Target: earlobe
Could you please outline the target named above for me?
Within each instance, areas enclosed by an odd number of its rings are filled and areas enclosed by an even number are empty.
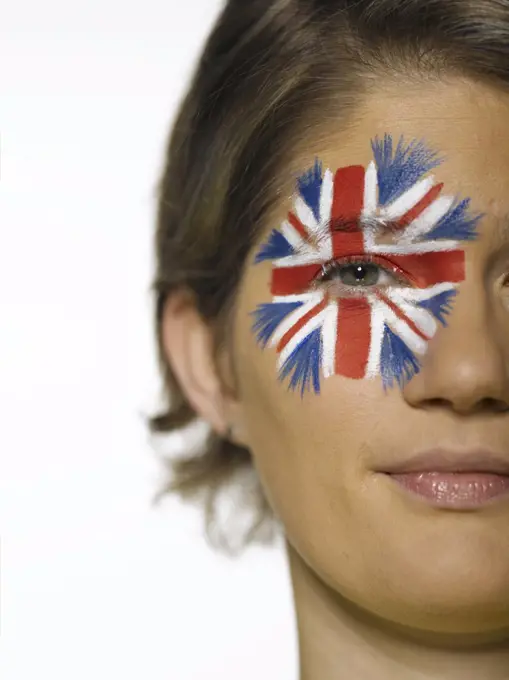
[[[215,361],[213,335],[212,329],[200,315],[190,294],[183,292],[177,292],[167,298],[161,322],[162,340],[166,358],[170,365],[186,398],[197,413],[212,426],[215,431],[222,434],[228,430],[228,420],[226,410],[226,403],[217,366]]]

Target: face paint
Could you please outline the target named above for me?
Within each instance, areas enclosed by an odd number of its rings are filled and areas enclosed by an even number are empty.
[[[394,152],[390,134],[371,142],[374,158],[366,170],[363,166],[351,166],[323,173],[319,162],[299,179],[293,211],[256,254],[255,263],[272,260],[271,303],[261,304],[254,312],[253,329],[261,346],[277,348],[279,379],[289,379],[289,389],[320,393],[320,373],[327,377],[337,374],[354,379],[381,375],[384,389],[398,383],[400,387],[421,369],[418,357],[424,353],[440,322],[445,325],[457,284],[464,279],[464,251],[459,247],[460,241],[474,240],[480,215],[471,216],[468,211],[470,200],[441,195],[443,186],[426,174],[443,161],[421,143],[414,141],[405,147],[402,137]]]

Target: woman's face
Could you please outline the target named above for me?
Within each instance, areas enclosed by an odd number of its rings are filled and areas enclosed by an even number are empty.
[[[327,584],[353,602],[386,619],[430,630],[487,630],[509,624],[509,499],[469,511],[438,508],[404,491],[382,470],[430,449],[446,449],[458,454],[480,448],[509,459],[509,312],[509,97],[479,84],[455,81],[411,87],[386,87],[366,98],[348,132],[332,133],[317,149],[311,141],[288,174],[288,199],[282,200],[249,258],[235,313],[234,359],[241,397],[246,440],[270,502],[284,525],[289,542],[304,560]],[[261,304],[272,302],[272,262],[253,263],[254,256],[274,228],[278,229],[292,207],[294,168],[310,168],[317,156],[331,170],[354,165],[367,167],[373,159],[371,140],[389,133],[396,144],[402,134],[406,141],[422,139],[445,160],[431,172],[447,194],[471,199],[472,212],[485,214],[478,224],[479,239],[464,243],[465,278],[460,284],[445,326],[439,325],[421,360],[421,370],[404,386],[383,390],[381,375],[355,379],[336,374],[321,380],[320,393],[289,389],[289,380],[278,379],[276,348],[262,349],[252,329],[253,311]]]

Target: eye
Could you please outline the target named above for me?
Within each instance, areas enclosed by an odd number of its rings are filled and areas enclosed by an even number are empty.
[[[378,265],[370,263],[359,262],[355,263],[344,264],[332,263],[324,269],[320,281],[340,280],[342,284],[353,286],[367,286],[378,285],[385,272]]]
[[[333,261],[324,265],[315,280],[318,285],[326,285],[338,294],[357,292],[361,289],[378,288],[399,285],[409,285],[409,281],[394,267],[384,266],[378,263],[362,259],[346,261]]]

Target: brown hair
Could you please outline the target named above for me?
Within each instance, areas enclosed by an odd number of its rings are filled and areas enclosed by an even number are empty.
[[[207,42],[190,87],[172,129],[158,191],[158,209],[155,245],[157,271],[154,282],[157,352],[169,408],[148,420],[151,433],[177,432],[197,419],[168,366],[161,343],[161,319],[166,296],[181,288],[193,292],[200,314],[217,328],[218,342],[224,341],[223,323],[231,312],[244,264],[268,209],[278,194],[274,179],[290,152],[292,140],[310,129],[313,121],[323,121],[324,103],[333,104],[344,123],[363,94],[377,77],[438,77],[443,73],[454,73],[509,84],[509,0],[229,0]],[[229,488],[237,472],[252,469],[250,453],[211,432],[201,450],[169,462],[169,475],[156,499],[172,491],[185,498],[204,498],[207,536],[213,545],[232,551],[232,537],[215,523],[217,495],[223,486]],[[270,539],[274,516],[259,484],[255,485],[253,495],[247,499],[257,514],[239,544]]]

